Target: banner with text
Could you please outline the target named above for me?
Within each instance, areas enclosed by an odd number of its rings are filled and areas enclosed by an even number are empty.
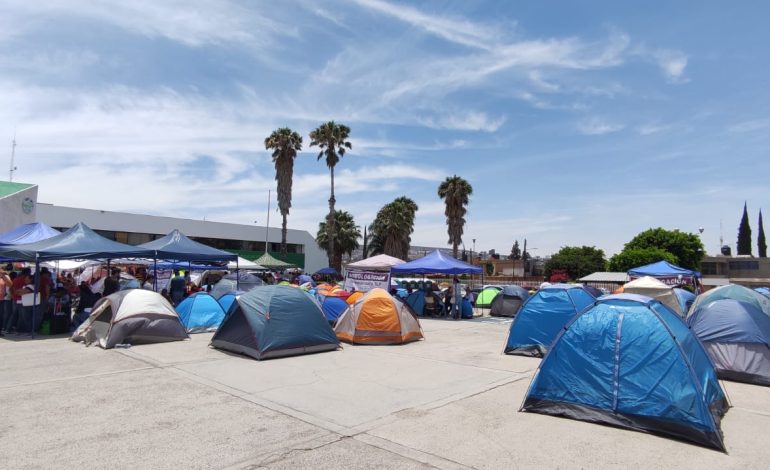
[[[388,291],[390,286],[390,273],[386,272],[351,271],[348,271],[345,276],[344,289],[350,292],[354,291],[359,291],[368,292],[368,291],[378,287]]]

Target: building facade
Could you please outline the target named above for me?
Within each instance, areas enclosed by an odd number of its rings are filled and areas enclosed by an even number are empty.
[[[106,238],[131,245],[137,245],[162,237],[176,228],[192,239],[207,245],[235,253],[249,260],[253,260],[264,254],[266,241],[268,250],[274,257],[280,257],[281,229],[276,227],[268,230],[263,226],[237,224],[80,208],[66,207],[37,201],[37,186],[14,183],[0,182],[0,234],[25,223],[40,222],[62,231],[82,222]],[[313,236],[308,231],[289,229],[287,235],[287,261],[309,272],[314,272],[328,265],[327,254],[318,247]]]
[[[749,256],[712,256],[705,257],[701,264],[701,273],[705,284],[711,280],[721,280],[720,284],[728,283],[739,284],[748,287],[765,287],[770,286],[770,258],[757,258]]]

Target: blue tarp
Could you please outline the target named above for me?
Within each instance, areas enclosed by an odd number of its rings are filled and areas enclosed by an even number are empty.
[[[0,245],[23,244],[36,242],[47,239],[62,233],[43,223],[36,222],[28,224],[21,225],[0,235]]]
[[[687,316],[690,308],[696,299],[696,295],[689,291],[685,289],[679,288],[673,288],[673,292],[677,298],[677,300],[684,315]]]
[[[236,254],[213,248],[190,239],[176,229],[163,237],[138,246],[144,248],[154,251],[156,258],[167,260],[190,261],[236,261],[238,257]]]
[[[712,364],[701,343],[676,314],[656,300],[634,294],[621,294],[603,297],[573,320],[561,333],[544,359],[529,388],[522,410],[609,424],[663,434],[724,450],[719,421],[728,405]]]
[[[214,335],[211,343],[213,347],[249,355],[256,359],[260,359],[334,350],[338,348],[339,342],[318,304],[303,290],[288,286],[271,285],[256,288],[240,296],[232,310]]]
[[[151,250],[135,246],[128,245],[113,241],[99,235],[83,223],[79,223],[65,232],[47,239],[27,244],[0,246],[0,257],[22,261],[69,259],[103,259],[126,258],[152,258],[154,254]]]
[[[542,357],[552,342],[567,323],[578,313],[593,303],[596,299],[580,285],[560,284],[555,284],[539,290],[537,293],[527,299],[518,312],[511,326],[506,346],[505,353]]]
[[[481,268],[466,263],[444,254],[440,250],[436,250],[423,257],[413,261],[395,266],[391,267],[391,273],[438,274],[481,274]]]
[[[701,341],[706,342],[737,343],[758,343],[770,346],[770,318],[754,305],[749,303],[728,299],[722,299],[702,304],[688,319],[688,324]]]
[[[319,303],[320,303],[325,316],[328,321],[336,321],[339,317],[349,306],[344,299],[337,297],[333,297],[319,296]]]
[[[195,333],[209,331],[215,331],[223,321],[225,312],[220,304],[210,294],[202,293],[196,293],[186,298],[176,306],[176,310],[188,333]]]

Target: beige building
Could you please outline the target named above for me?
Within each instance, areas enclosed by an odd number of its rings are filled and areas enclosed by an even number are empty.
[[[731,283],[743,285],[747,287],[765,287],[770,286],[770,258],[757,258],[749,256],[712,256],[705,257],[701,264],[701,272],[703,279],[705,285],[713,284],[718,285],[720,284]]]

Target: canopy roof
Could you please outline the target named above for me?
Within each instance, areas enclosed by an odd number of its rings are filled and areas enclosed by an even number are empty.
[[[227,263],[227,268],[232,270],[238,268],[238,269],[255,270],[265,270],[265,267],[254,262],[241,257],[237,257],[237,264],[234,260]]]
[[[139,257],[153,257],[153,251],[137,246],[128,245],[110,240],[98,234],[81,222],[63,233],[41,241],[25,244],[0,246],[0,256],[11,259],[27,261],[65,259],[105,259]]]
[[[668,263],[668,262],[663,260],[661,261],[634,268],[628,271],[628,275],[634,277],[650,276],[655,277],[675,277],[681,275],[684,277],[691,276],[699,277],[700,273]]]
[[[381,254],[349,264],[346,267],[351,270],[389,270],[394,266],[401,265],[407,262],[400,259],[385,254]]]
[[[482,272],[481,268],[466,263],[444,254],[439,250],[435,250],[427,255],[416,260],[395,266],[391,268],[391,273],[406,273],[429,274],[435,273],[440,274],[479,274]]]
[[[284,268],[295,267],[295,265],[290,263],[279,260],[275,258],[266,252],[259,258],[254,261],[256,263],[266,268]]]
[[[190,239],[178,230],[174,230],[162,238],[139,245],[141,247],[154,251],[157,258],[172,260],[197,261],[234,261],[239,257],[235,254],[214,248],[213,248]]]
[[[62,233],[43,223],[35,223],[21,225],[0,235],[0,245],[21,244],[31,243],[47,239]]]

